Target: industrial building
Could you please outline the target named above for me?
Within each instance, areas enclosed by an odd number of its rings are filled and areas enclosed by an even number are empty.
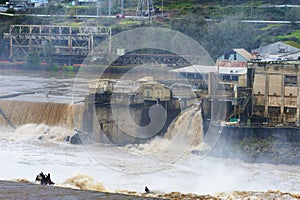
[[[249,67],[255,69],[253,83],[253,98],[252,113],[253,117],[265,119],[264,123],[270,126],[279,126],[284,125],[295,126],[299,126],[300,105],[299,92],[299,78],[300,74],[299,67],[300,62],[296,61],[280,61],[278,62],[255,62],[249,63]]]
[[[208,66],[193,66],[172,70],[180,73],[182,76],[191,80],[199,86],[202,91],[200,95],[204,101],[210,102],[212,98],[218,98],[218,101],[222,101],[226,102],[226,117],[224,121],[230,121],[231,118],[237,118],[241,126],[265,126],[269,127],[282,126],[299,126],[300,106],[299,87],[300,73],[299,69],[300,61],[249,61],[247,68]],[[211,74],[218,74],[219,78],[218,83],[219,86],[213,86],[210,78]],[[219,94],[216,97],[209,91],[211,87],[215,94]],[[206,83],[206,89],[204,86]]]

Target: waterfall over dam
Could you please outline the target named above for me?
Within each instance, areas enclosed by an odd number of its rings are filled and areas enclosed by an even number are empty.
[[[168,140],[172,140],[173,138],[178,136],[182,139],[188,139],[191,143],[192,146],[196,146],[200,144],[202,140],[203,134],[202,125],[202,121],[201,110],[196,105],[195,107],[189,108],[178,115],[173,121],[170,125],[164,137],[168,139]]]
[[[5,100],[0,100],[0,107],[13,124],[17,125],[32,124],[30,123],[39,124],[45,124],[51,126],[60,126],[72,129],[72,128],[76,128],[74,123],[81,120],[77,117],[84,112],[84,106],[79,104],[75,105],[64,103],[40,102],[27,101]],[[0,115],[0,124],[5,124],[7,123],[4,118]]]
[[[70,129],[77,129],[81,130],[83,126],[83,117],[85,110],[84,104],[70,104],[64,103],[42,102],[25,101],[13,100],[0,100],[0,108],[14,125],[18,126],[28,124],[44,124],[48,126],[59,126]],[[171,121],[169,126],[167,127],[165,135],[163,137],[171,142],[175,138],[182,140],[188,141],[191,145],[197,145],[201,142],[202,138],[202,120],[199,108],[195,106],[186,110],[182,112],[172,121]],[[4,125],[8,125],[7,122],[3,116],[0,116],[0,124]]]

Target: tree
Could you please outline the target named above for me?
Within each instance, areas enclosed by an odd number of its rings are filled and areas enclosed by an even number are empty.
[[[29,69],[33,69],[36,70],[40,68],[40,59],[38,50],[35,49],[30,51],[29,52],[26,57],[26,65]]]
[[[175,18],[171,19],[170,24],[172,29],[180,32],[185,34],[198,41],[203,37],[204,30],[204,26],[206,23],[205,19],[203,17],[193,13],[189,13],[189,14],[184,15],[179,18]]]
[[[289,21],[293,22],[300,21],[300,8],[292,8],[288,11],[290,12],[287,12],[286,16]]]
[[[250,24],[243,23],[233,20],[224,20],[222,21],[208,24],[203,38],[200,42],[204,47],[210,54],[212,58],[216,59],[222,55],[226,52],[234,48],[243,48],[249,51],[254,48],[257,44],[258,40],[257,34],[257,30],[254,25]]]

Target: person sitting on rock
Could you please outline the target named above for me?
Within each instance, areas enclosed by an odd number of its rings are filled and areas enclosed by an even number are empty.
[[[54,185],[54,182],[52,182],[50,177],[50,173],[48,173],[48,175],[46,177],[46,181],[48,185]]]
[[[49,175],[46,175],[42,172],[36,176],[36,181],[38,181],[41,183],[39,184],[46,185],[53,185],[54,183],[54,181],[53,183],[50,177],[50,173],[47,174]]]
[[[151,191],[149,189],[146,185],[145,190],[145,192],[148,193]]]

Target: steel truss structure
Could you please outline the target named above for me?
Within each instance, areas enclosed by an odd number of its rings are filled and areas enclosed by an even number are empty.
[[[115,62],[115,64],[122,65],[157,65],[164,64],[173,65],[179,67],[186,66],[192,64],[189,62],[196,63],[201,63],[201,57],[195,56],[185,56],[183,57],[178,55],[170,54],[133,54],[129,53],[119,57],[118,58]]]
[[[4,36],[10,40],[10,57],[13,58],[24,59],[26,55],[30,52],[34,51],[38,52],[42,56],[50,56],[66,57],[70,58],[75,57],[78,59],[78,57],[85,57],[94,49],[95,40],[99,40],[103,39],[111,38],[111,27],[83,26],[79,26],[75,27],[69,26],[36,25],[10,25],[10,33],[5,33]]]

